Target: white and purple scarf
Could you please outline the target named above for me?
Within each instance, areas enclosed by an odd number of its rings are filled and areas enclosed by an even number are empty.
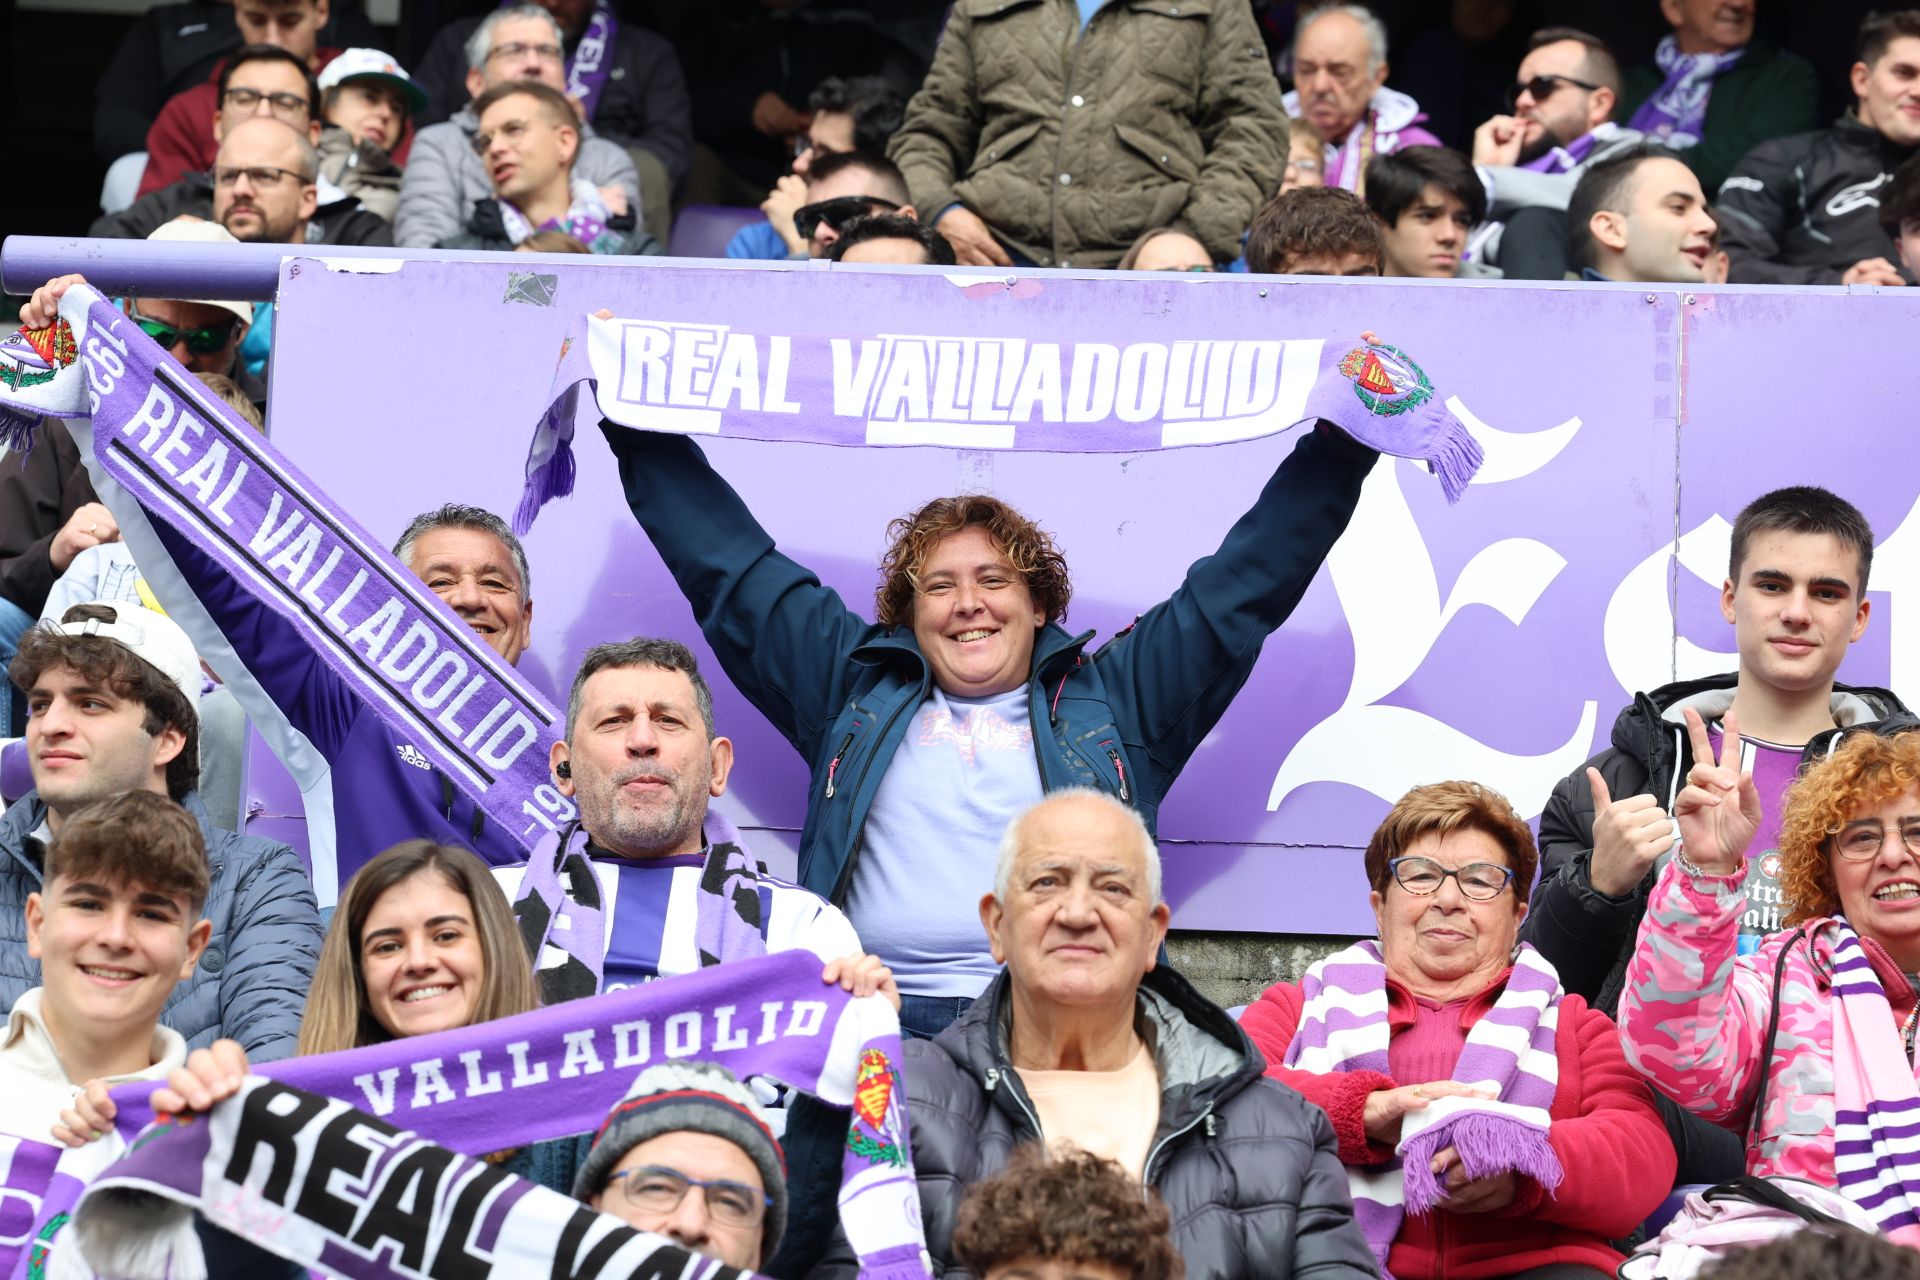
[[[209,614],[169,567],[168,539],[183,539],[230,573],[239,586],[286,621],[345,684],[506,832],[538,831],[526,815],[546,811],[535,800],[550,793],[549,752],[561,733],[560,714],[343,508],[92,288],[77,284],[63,296],[56,325],[0,340],[0,443],[27,449],[42,415],[67,419],[100,499],[111,509],[155,592],[258,723],[278,714]],[[333,901],[340,878],[335,850],[315,848],[312,871],[323,902]]]
[[[1609,123],[1602,123],[1593,130],[1564,146],[1556,146],[1518,167],[1522,169],[1548,175],[1555,175],[1567,173],[1585,163],[1599,141],[1613,133],[1616,127]]]
[[[577,822],[546,838],[531,852],[514,909],[529,954],[539,956],[548,945],[565,954],[565,962],[539,970],[542,1003],[549,1005],[592,996],[604,986],[606,936],[600,884],[589,857],[587,835]],[[760,893],[758,876],[766,872],[745,849],[736,827],[716,809],[709,808],[703,826],[709,845],[696,900],[695,940],[702,968],[767,954],[764,936],[766,905]]]
[[[1496,1098],[1444,1097],[1405,1117],[1393,1163],[1347,1169],[1356,1217],[1382,1270],[1405,1213],[1426,1214],[1438,1206],[1446,1195],[1429,1162],[1448,1145],[1456,1149],[1465,1173],[1473,1180],[1512,1170],[1551,1191],[1562,1181],[1563,1169],[1547,1138],[1558,1075],[1555,1038],[1562,991],[1556,971],[1528,944],[1520,944],[1506,986],[1492,1009],[1471,1028],[1452,1077],[1457,1083],[1495,1087]],[[1301,981],[1303,1004],[1300,1023],[1284,1057],[1287,1067],[1318,1073],[1367,1070],[1390,1076],[1387,972],[1378,943],[1365,940],[1311,966]]]
[[[574,176],[571,180],[569,209],[563,217],[547,219],[536,228],[527,216],[504,198],[498,202],[507,238],[517,245],[539,230],[556,230],[572,236],[594,253],[604,254],[617,252],[625,237],[607,226],[613,215],[597,188],[585,178]]]
[[[1679,51],[1675,37],[1668,34],[1657,47],[1654,60],[1666,78],[1659,88],[1637,109],[1628,126],[1667,146],[1682,149],[1697,145],[1704,130],[1706,112],[1714,80],[1737,63],[1745,52],[1745,47],[1724,53],[1687,54]]]
[[[437,1276],[506,1280],[535,1275],[732,1277],[732,1269],[676,1256],[671,1246],[477,1159],[486,1153],[594,1131],[647,1064],[680,1059],[718,1063],[741,1077],[766,1076],[852,1111],[837,1208],[866,1280],[920,1280],[927,1273],[902,1087],[897,1016],[883,997],[856,998],[820,979],[819,961],[809,953],[786,953],[700,971],[472,1027],[265,1065],[240,1095],[203,1116],[147,1128],[151,1083],[116,1088],[116,1130],[131,1141],[127,1155],[88,1185],[37,1166],[38,1190],[4,1182],[10,1195],[33,1194],[45,1209],[19,1226],[38,1247],[18,1250],[21,1268],[56,1277],[101,1275],[123,1280],[195,1280],[199,1252],[190,1211],[285,1258],[352,1280]]]
[[[1830,921],[1834,967],[1832,1025],[1835,1090],[1834,1166],[1838,1189],[1875,1220],[1880,1230],[1900,1243],[1920,1247],[1920,1092],[1882,985],[1857,935],[1842,917]]]

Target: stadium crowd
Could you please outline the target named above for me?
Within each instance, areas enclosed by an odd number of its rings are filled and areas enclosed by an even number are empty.
[[[690,437],[608,429],[630,510],[686,597],[722,672],[809,765],[798,883],[771,876],[712,803],[741,767],[687,637],[603,637],[574,673],[547,774],[564,822],[549,864],[486,815],[287,623],[188,539],[166,540],[170,570],[329,778],[339,900],[324,911],[299,854],[245,831],[232,772],[247,720],[155,597],[62,423],[48,418],[27,457],[0,469],[0,655],[8,665],[0,815],[0,1133],[73,1147],[115,1142],[112,1089],[147,1081],[159,1112],[200,1113],[239,1093],[252,1067],[462,1030],[783,952],[811,954],[823,984],[894,1007],[928,1275],[984,1280],[1349,1277],[1564,1280],[1613,1275],[1681,1189],[1757,1176],[1809,1184],[1845,1211],[1799,1251],[1730,1252],[1723,1275],[1915,1274],[1920,1243],[1920,1162],[1912,1135],[1920,977],[1920,725],[1894,692],[1834,680],[1869,621],[1873,530],[1844,497],[1803,485],[1756,495],[1735,522],[1721,602],[1738,669],[1636,694],[1602,752],[1544,796],[1504,797],[1437,764],[1375,830],[1363,856],[1376,932],[1228,1014],[1167,964],[1157,813],[1346,528],[1378,452],[1322,419],[1170,595],[1104,647],[1062,627],[1073,581],[1043,517],[978,494],[935,499],[892,523],[869,615],[786,555]],[[1392,80],[1388,22],[1362,5],[1198,0],[957,0],[923,68],[854,16],[739,40],[736,59],[650,30],[604,0],[509,2],[447,25],[411,70],[376,46],[328,47],[329,0],[199,2],[157,8],[129,34],[97,96],[96,141],[111,169],[95,236],[650,256],[684,249],[691,219],[714,256],[901,264],[1685,284],[1912,285],[1920,262],[1920,9],[1874,13],[1858,29],[1841,118],[1820,128],[1817,67],[1757,33],[1753,0],[1660,0],[1669,32],[1643,64],[1571,25],[1524,33],[1501,110],[1456,137]],[[848,1109],[686,1058],[642,1070],[596,1129],[491,1154],[498,1168],[727,1263],[781,1277],[872,1275],[859,1229],[837,1210]],[[535,567],[501,515],[448,501],[399,530],[391,553],[511,668],[530,643]],[[265,407],[272,305],[128,297],[121,311],[256,428]],[[203,1227],[212,1274],[296,1275],[264,1238]],[[20,310],[24,329],[49,328],[78,274],[47,282]],[[1750,911],[1755,876],[1777,887],[1778,912]],[[585,964],[578,919],[605,923]]]

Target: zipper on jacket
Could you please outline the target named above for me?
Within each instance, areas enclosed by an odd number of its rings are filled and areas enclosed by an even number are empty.
[[[1119,784],[1118,797],[1124,802],[1130,801],[1131,795],[1125,773],[1124,762],[1118,750],[1109,742],[1102,742],[1103,746],[1116,771]]]
[[[1037,1115],[1019,1091],[1010,1087],[1008,1096],[1012,1097],[1018,1104],[1031,1126],[1036,1137],[1044,1141],[1044,1134]],[[1003,1073],[1001,1068],[987,1068],[984,1079],[984,1091],[990,1095],[995,1092]]]
[[[1152,1186],[1156,1170],[1155,1162],[1171,1142],[1183,1136],[1205,1121],[1208,1126],[1208,1136],[1213,1136],[1214,1131],[1213,1118],[1213,1104],[1209,1103],[1202,1113],[1180,1129],[1170,1133],[1158,1140],[1150,1150],[1144,1168],[1143,1183]]]
[[[824,794],[825,798],[832,798],[836,792],[835,777],[839,765],[845,753],[854,741],[855,734],[850,731],[839,745],[828,767]]]

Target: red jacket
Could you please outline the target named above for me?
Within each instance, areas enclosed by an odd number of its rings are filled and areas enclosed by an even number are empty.
[[[219,108],[218,78],[225,65],[224,58],[207,81],[181,92],[166,102],[147,134],[148,162],[136,195],[140,198],[180,180],[189,172],[205,172],[213,166],[217,150],[212,127]],[[400,146],[394,150],[395,164],[404,165],[412,134],[411,125],[403,124]],[[325,68],[342,50],[321,47],[316,54],[316,72]]]
[[[1406,1216],[1386,1262],[1396,1280],[1482,1280],[1559,1262],[1592,1266],[1611,1274],[1622,1258],[1607,1241],[1628,1236],[1669,1194],[1676,1168],[1676,1155],[1646,1082],[1626,1064],[1615,1024],[1575,995],[1566,995],[1560,1006],[1556,1045],[1559,1076],[1548,1137],[1566,1175],[1552,1198],[1538,1184],[1525,1179],[1511,1206],[1491,1213],[1457,1215],[1441,1210],[1424,1217]],[[1298,1025],[1303,1001],[1299,986],[1278,983],[1246,1009],[1240,1024],[1269,1061],[1268,1075],[1292,1087],[1328,1112],[1344,1165],[1379,1165],[1392,1158],[1391,1148],[1368,1142],[1363,1130],[1363,1108],[1368,1093],[1403,1083],[1370,1071],[1316,1074],[1280,1066]],[[1389,1019],[1394,1035],[1413,1023],[1413,998],[1405,988],[1389,979]],[[1462,1025],[1469,1028],[1492,1008],[1506,981],[1506,973],[1464,1007]]]

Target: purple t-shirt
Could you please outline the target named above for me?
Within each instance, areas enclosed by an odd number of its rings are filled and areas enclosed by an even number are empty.
[[[1778,849],[1785,792],[1797,775],[1805,748],[1767,742],[1743,735],[1742,769],[1751,772],[1762,809],[1762,819],[1748,850],[1748,868],[1744,887],[1748,904],[1741,917],[1738,954],[1752,954],[1766,936],[1780,929],[1788,910],[1779,887],[1780,859]],[[1717,728],[1709,732],[1716,758],[1720,750],[1721,734]]]
[[[616,990],[651,981],[658,976],[662,944],[677,871],[682,868],[702,868],[706,854],[692,854],[643,860],[612,857],[594,859],[617,869],[618,883],[609,905],[612,909],[610,935],[605,956],[604,990]]]

